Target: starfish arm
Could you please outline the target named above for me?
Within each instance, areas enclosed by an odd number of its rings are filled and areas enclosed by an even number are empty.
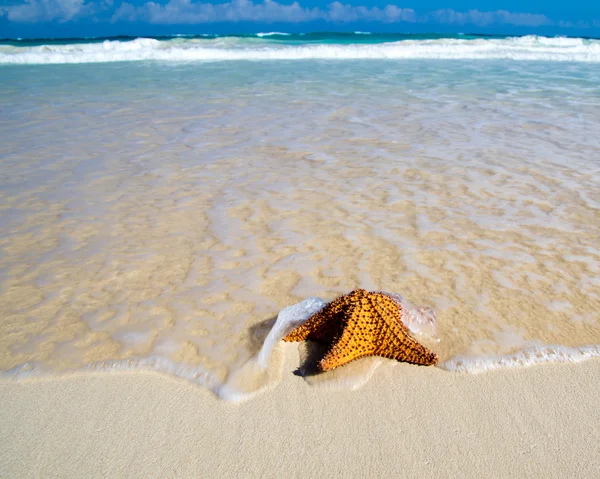
[[[360,325],[360,320],[363,313],[362,312],[360,305],[353,305],[347,312],[345,318],[345,326],[341,335],[333,343],[319,364],[321,371],[327,371],[333,369],[365,356],[373,355],[375,349],[374,345],[365,339],[365,332]]]
[[[331,328],[329,318],[332,318],[333,303],[329,303],[324,309],[316,313],[306,321],[282,339],[288,342],[296,342],[303,341],[307,339],[323,340],[327,340],[328,332]]]
[[[420,365],[432,365],[437,363],[439,359],[437,355],[407,335],[399,346],[386,346],[377,350],[376,355],[399,361]]]
[[[319,369],[324,372],[329,371],[349,363],[353,361],[371,355],[367,353],[355,350],[341,348],[331,348],[328,352],[319,362]]]
[[[393,300],[386,296],[382,295],[371,302],[374,309],[383,320],[381,325],[385,330],[381,330],[380,337],[385,338],[383,341],[379,341],[375,354],[384,357],[401,361],[422,365],[429,365],[437,363],[438,359],[437,355],[415,340],[401,320],[402,309]]]
[[[366,294],[365,290],[356,290],[348,295],[340,297],[326,305],[323,309],[315,314],[304,323],[283,338],[286,342],[296,342],[308,339],[327,342],[332,340],[339,331],[341,321],[344,310],[354,297],[358,295]]]

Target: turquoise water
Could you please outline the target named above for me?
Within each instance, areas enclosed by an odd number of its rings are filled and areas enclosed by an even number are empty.
[[[232,35],[221,35],[211,34],[145,37],[166,41],[172,40],[181,41],[197,40],[206,42],[220,38],[226,38],[250,41],[257,39],[268,40],[272,42],[281,42],[293,44],[311,43],[336,43],[341,44],[393,42],[405,40],[468,39],[493,39],[511,38],[509,36],[487,35],[429,34],[375,33],[363,32],[359,33],[329,32],[314,32],[302,34],[292,34],[276,32]],[[114,37],[72,38],[55,39],[51,38],[27,39],[3,39],[2,43],[7,45],[27,47],[46,45],[52,44],[57,45],[99,43],[106,41],[133,41],[138,37],[120,36]]]
[[[146,37],[158,40],[202,40],[206,41],[219,38],[229,38],[243,40],[263,39],[288,43],[307,43],[311,42],[322,43],[336,43],[343,44],[396,42],[406,40],[431,40],[454,39],[464,40],[481,39],[506,39],[515,37],[508,35],[461,34],[450,34],[428,33],[423,34],[352,32],[311,32],[298,34],[277,32],[268,32],[253,34],[225,34],[221,35],[215,34],[181,35]],[[70,38],[7,39],[2,40],[3,43],[18,46],[37,46],[49,44],[65,45],[70,44],[100,43],[106,41],[132,41],[138,37],[116,36],[114,37]],[[583,38],[589,41],[598,39],[592,37]]]
[[[600,72],[594,40],[532,37],[510,38],[418,38],[373,44],[312,38],[316,45],[280,37],[221,37],[54,43],[47,45],[4,45],[0,51],[0,250],[0,370],[18,376],[94,368],[152,368],[176,374],[218,391],[255,353],[280,309],[315,295],[327,300],[356,288],[397,292],[418,305],[432,306],[437,312],[439,342],[431,344],[446,369],[472,372],[558,360],[576,361],[599,354],[600,337],[600,195]],[[346,369],[359,383],[377,364],[367,361]]]

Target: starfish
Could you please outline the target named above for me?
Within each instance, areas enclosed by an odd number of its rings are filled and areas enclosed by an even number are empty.
[[[312,340],[328,344],[329,348],[319,363],[320,370],[327,371],[338,367],[365,356],[378,356],[421,365],[435,364],[438,360],[437,355],[426,348],[411,337],[408,329],[401,321],[403,310],[402,306],[385,294],[377,292],[368,292],[362,289],[358,289],[340,297],[328,304],[304,323],[282,339],[289,342]]]

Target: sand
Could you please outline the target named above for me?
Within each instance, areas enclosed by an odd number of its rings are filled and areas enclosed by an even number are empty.
[[[211,393],[187,382],[152,372],[118,372],[88,373],[55,378],[0,382],[0,477],[40,477],[159,477],[600,477],[600,415],[597,402],[600,395],[600,360],[591,360],[582,364],[551,364],[526,369],[500,371],[479,375],[465,375],[403,364],[378,369],[371,381],[357,391],[334,391],[310,386],[292,372],[298,363],[297,345],[286,345],[286,364],[282,382],[274,389],[240,405],[219,401]]]

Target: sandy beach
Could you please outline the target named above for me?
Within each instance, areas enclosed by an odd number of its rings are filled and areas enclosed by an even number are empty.
[[[2,477],[158,477],[597,477],[600,472],[600,435],[597,399],[600,395],[600,360],[591,360],[580,365],[552,364],[525,369],[500,371],[479,375],[465,375],[403,364],[378,369],[371,381],[357,391],[334,391],[310,386],[293,372],[298,364],[297,345],[285,345],[287,358],[282,382],[273,390],[241,404],[226,403],[198,386],[154,372],[110,372],[73,375],[60,378],[0,382],[0,469]]]

